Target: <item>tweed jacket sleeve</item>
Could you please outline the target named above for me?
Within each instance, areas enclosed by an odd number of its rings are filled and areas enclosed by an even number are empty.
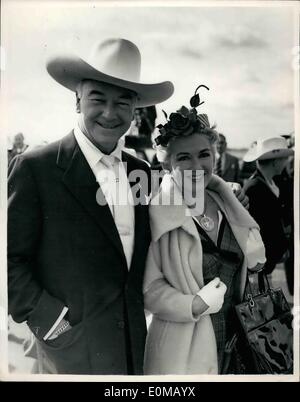
[[[61,301],[47,293],[40,285],[36,276],[36,256],[41,235],[42,225],[41,207],[39,198],[37,185],[28,160],[23,155],[14,159],[9,167],[8,188],[8,230],[7,234],[8,256],[8,289],[9,311],[15,321],[20,322],[26,321],[30,328],[40,340],[44,337],[62,312],[64,305]]]
[[[178,322],[194,322],[199,320],[201,316],[195,317],[192,312],[192,303],[195,295],[189,294],[185,294],[171,285],[164,276],[162,269],[162,263],[159,250],[159,242],[153,241],[150,246],[148,254],[144,279],[144,303],[146,309],[163,320]]]

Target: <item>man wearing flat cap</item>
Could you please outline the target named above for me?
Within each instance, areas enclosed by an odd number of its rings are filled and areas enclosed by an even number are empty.
[[[64,374],[142,374],[144,346],[146,332],[142,288],[144,268],[150,237],[147,205],[128,203],[118,206],[110,184],[101,179],[108,172],[122,191],[130,196],[132,183],[128,179],[128,175],[136,169],[150,174],[148,167],[144,162],[124,152],[122,138],[129,128],[136,108],[154,105],[168,99],[173,93],[173,83],[140,84],[140,52],[132,42],[122,39],[109,39],[97,45],[87,60],[72,56],[60,56],[50,59],[47,65],[48,72],[56,81],[76,93],[76,108],[79,118],[74,130],[61,140],[41,148],[16,157],[9,166],[8,257],[8,280],[9,312],[17,323],[26,321],[37,341],[40,372]]]

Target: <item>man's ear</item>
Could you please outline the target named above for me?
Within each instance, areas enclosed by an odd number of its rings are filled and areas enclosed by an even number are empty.
[[[77,92],[76,93],[76,111],[77,113],[81,113],[80,98]]]
[[[137,108],[137,105],[139,98],[137,94],[135,97],[134,95],[133,102],[132,117],[132,122],[135,118],[135,112]]]
[[[134,105],[132,111],[132,120],[131,118],[132,122],[135,118],[135,114],[136,108],[137,99],[134,99]]]

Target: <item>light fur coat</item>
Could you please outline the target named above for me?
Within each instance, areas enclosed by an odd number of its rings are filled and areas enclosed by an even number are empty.
[[[150,246],[147,262],[144,283],[144,292],[145,308],[154,315],[149,329],[146,344],[144,370],[145,374],[217,374],[218,370],[216,341],[210,316],[206,315],[195,318],[192,313],[192,302],[196,294],[203,286],[202,257],[202,248],[200,238],[192,217],[186,213],[187,209],[184,203],[180,205],[159,205],[158,197],[173,191],[178,197],[179,191],[170,176],[166,175],[163,180],[159,193],[152,199],[150,206],[150,221],[152,233],[152,242]],[[207,189],[225,215],[239,245],[244,255],[244,259],[238,280],[240,299],[243,294],[245,285],[247,268],[253,268],[259,263],[265,263],[265,249],[259,231],[258,225],[236,198],[228,184],[217,176],[213,175]]]

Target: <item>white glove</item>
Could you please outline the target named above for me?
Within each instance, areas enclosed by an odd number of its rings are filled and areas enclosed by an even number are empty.
[[[218,312],[222,307],[224,300],[224,296],[226,292],[227,288],[225,284],[217,277],[211,281],[200,290],[197,295],[201,297],[204,302],[209,306],[207,310],[204,311],[201,315],[213,314]]]

